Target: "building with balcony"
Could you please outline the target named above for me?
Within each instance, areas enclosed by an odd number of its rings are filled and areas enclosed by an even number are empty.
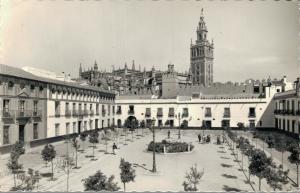
[[[34,146],[40,144],[49,140],[59,138],[67,134],[79,133],[85,130],[108,127],[112,124],[111,120],[114,120],[111,112],[105,117],[94,112],[100,112],[99,103],[105,113],[106,108],[111,110],[110,106],[114,105],[115,94],[111,91],[102,90],[98,87],[84,86],[74,82],[67,82],[38,76],[25,71],[21,69],[12,67],[5,65],[0,65],[0,105],[1,109],[0,122],[0,152],[4,152],[10,150],[10,145],[18,141],[24,141],[27,147]]]
[[[286,91],[275,94],[274,99],[275,108],[274,112],[275,118],[274,120],[275,124],[275,128],[291,133],[296,134],[300,134],[300,79],[298,78],[294,83],[294,88],[291,90]]]

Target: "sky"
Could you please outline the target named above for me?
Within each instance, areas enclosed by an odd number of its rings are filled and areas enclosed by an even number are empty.
[[[125,61],[130,68],[134,59],[136,68],[140,65],[142,70],[152,68],[166,70],[169,63],[175,64],[175,71],[183,72],[187,71],[190,65],[190,43],[196,39],[196,31],[202,8],[204,9],[204,14],[209,40],[213,39],[215,47],[214,54],[214,81],[223,82],[231,81],[235,82],[243,81],[247,79],[280,78],[286,75],[289,81],[293,81],[300,75],[299,54],[299,7],[296,1],[207,1],[167,0],[163,1],[113,0],[90,0],[86,1],[74,0],[14,0],[1,0],[0,5],[0,63],[17,67],[29,66],[49,70],[57,73],[66,72],[77,78],[79,65],[81,62],[84,69],[90,68],[96,60],[100,69],[110,71],[113,64],[115,68],[124,67]]]

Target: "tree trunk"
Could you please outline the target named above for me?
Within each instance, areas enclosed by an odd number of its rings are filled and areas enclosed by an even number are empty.
[[[69,167],[68,165],[67,174],[67,193],[69,189]]]
[[[299,186],[299,174],[298,169],[299,165],[297,164],[296,163],[297,169],[297,186]]]
[[[281,164],[282,162],[282,171],[283,169],[283,163],[284,151],[282,151]]]
[[[78,168],[78,163],[77,165],[78,160],[77,151],[77,147],[76,149],[76,153],[75,151],[76,157],[76,161],[75,165],[76,163],[76,168]]]
[[[259,176],[259,191],[261,191],[261,178]]]
[[[14,171],[13,175],[14,179],[14,187],[16,187],[16,179],[15,175],[16,175]]]
[[[52,175],[51,179],[53,180],[54,179],[54,175],[53,164],[53,160],[51,161],[52,169]]]
[[[124,193],[126,190],[125,183],[123,183],[124,189]]]
[[[93,144],[93,159],[94,157],[94,152],[95,146]]]
[[[242,159],[241,157],[242,165],[242,172],[243,170],[243,154],[241,155]]]

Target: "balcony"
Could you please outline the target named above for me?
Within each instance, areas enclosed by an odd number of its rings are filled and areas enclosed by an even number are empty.
[[[90,116],[94,116],[94,110],[90,110]]]
[[[65,116],[67,117],[71,117],[71,110],[70,109],[66,109],[65,112]]]
[[[37,118],[41,118],[42,116],[42,111],[40,110],[34,110],[32,114],[32,117]]]
[[[32,111],[33,112],[34,111],[24,110],[20,110],[16,111],[16,119],[28,119],[32,117],[33,115]]]
[[[183,113],[182,116],[184,118],[188,117],[189,115],[189,113]]]
[[[84,116],[88,116],[89,114],[89,110],[85,109],[84,108],[83,114]]]
[[[256,113],[249,113],[248,116],[250,118],[255,118],[256,117]]]
[[[205,113],[205,117],[212,117],[212,115],[209,111],[209,113]]]
[[[78,116],[83,116],[84,113],[83,113],[82,109],[79,109],[78,114]]]
[[[128,115],[134,115],[134,110],[129,110],[128,113]]]
[[[72,116],[75,117],[79,116],[78,115],[78,112],[75,108],[72,112]]]
[[[224,113],[223,116],[223,118],[230,118],[231,116],[231,114],[229,113]]]
[[[169,117],[171,118],[174,117],[174,113],[169,113],[168,116]]]
[[[55,111],[55,117],[60,117],[60,111],[61,110],[57,109]]]
[[[163,113],[157,113],[157,117],[160,118],[162,118],[163,117]]]

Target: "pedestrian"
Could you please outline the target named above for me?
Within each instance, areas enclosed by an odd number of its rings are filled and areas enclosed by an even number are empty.
[[[199,132],[198,136],[199,144],[201,141],[201,134]]]
[[[170,139],[170,130],[168,130],[168,139]]]
[[[116,144],[114,143],[112,147],[113,151],[113,154],[115,154],[115,151],[117,148]]]

